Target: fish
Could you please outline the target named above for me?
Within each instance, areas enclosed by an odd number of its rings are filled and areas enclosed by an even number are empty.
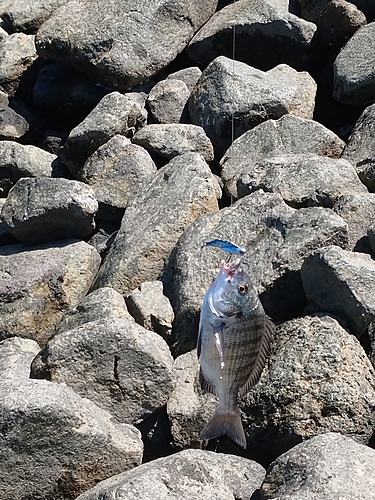
[[[226,435],[243,448],[246,448],[247,443],[238,406],[238,396],[243,397],[254,387],[260,377],[270,352],[275,326],[266,314],[253,284],[241,265],[241,257],[231,262],[222,261],[218,275],[205,294],[201,310],[197,343],[197,353],[200,365],[199,380],[202,389],[217,396],[218,402],[216,410],[200,434],[200,440],[207,440]]]
[[[246,253],[246,248],[241,246],[239,246],[227,240],[216,238],[215,239],[208,241],[205,242],[205,246],[216,246],[229,253],[243,255]]]

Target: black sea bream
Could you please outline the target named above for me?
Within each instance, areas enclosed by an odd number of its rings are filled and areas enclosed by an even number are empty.
[[[273,324],[266,315],[250,279],[241,266],[241,261],[238,259],[232,262],[222,262],[219,274],[205,294],[201,312],[197,346],[198,356],[200,363],[200,383],[203,390],[215,394],[218,398],[218,405],[214,414],[201,433],[201,440],[214,438],[225,434],[246,449],[246,439],[237,405],[238,392],[242,398],[256,383],[259,379],[269,352],[274,329]]]

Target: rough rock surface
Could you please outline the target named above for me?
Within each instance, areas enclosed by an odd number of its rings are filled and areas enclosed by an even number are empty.
[[[127,207],[122,222],[121,227],[99,272],[94,286],[98,288],[104,286],[110,286],[122,293],[133,290],[143,282],[157,279],[163,269],[165,261],[169,256],[178,239],[184,231],[199,215],[217,211],[217,182],[207,165],[198,153],[188,153],[175,158],[157,172],[147,187],[138,197],[134,198],[132,205]]]
[[[155,332],[162,336],[165,340],[169,340],[171,334],[174,317],[174,312],[168,299],[163,293],[163,285],[161,281],[154,281],[152,282],[144,282],[136,289],[125,296],[126,304],[129,312],[138,324],[147,329]]]
[[[108,317],[80,325],[73,329],[53,336],[34,361],[32,367],[32,377],[45,378],[56,383],[69,385],[76,393],[88,398],[102,408],[111,413],[119,422],[136,423],[144,419],[154,411],[166,404],[168,397],[174,386],[172,371],[173,359],[166,343],[159,335],[144,329],[133,321],[114,317]]]
[[[42,500],[62,500],[75,497],[101,480],[141,464],[143,447],[139,432],[132,426],[118,423],[106,412],[87,399],[82,399],[70,389],[61,385],[39,380],[15,379],[0,382],[0,410],[2,414],[0,440],[0,460],[3,472],[0,481],[0,500],[11,498],[38,498]]]
[[[132,321],[133,319],[128,311],[123,296],[110,287],[104,287],[86,295],[76,306],[70,309],[64,314],[56,325],[55,330],[56,333],[72,330],[84,324],[109,317],[121,318]]]
[[[59,155],[73,176],[76,176],[78,172],[88,157],[92,154],[112,137],[117,134],[128,135],[129,131],[143,126],[146,120],[147,113],[144,107],[145,103],[145,96],[137,93],[121,94],[118,92],[113,92],[103,97],[98,104],[84,120],[71,131],[68,138],[63,147],[59,152]]]
[[[7,230],[20,241],[27,244],[34,245],[49,241],[64,239],[82,239],[90,235],[96,226],[94,218],[98,210],[98,203],[91,188],[83,183],[78,181],[59,178],[37,177],[39,178],[20,178],[10,191],[1,212],[1,219]]]
[[[11,139],[9,140],[19,139],[26,134],[29,129],[29,124],[24,118],[9,107],[9,101],[6,93],[0,91],[0,137],[2,140]]]
[[[345,146],[345,142],[331,131],[317,122],[287,113],[278,120],[268,120],[238,137],[225,153],[220,162],[222,168],[221,175],[226,190],[231,197],[238,198],[237,183],[241,173],[254,167],[256,163],[266,158],[284,154],[311,153],[334,158],[339,158]]]
[[[322,155],[308,154],[286,154],[263,159],[252,166],[244,168],[237,181],[237,188],[238,196],[241,197],[260,189],[270,192],[279,192],[288,205],[297,208],[315,206],[332,207],[341,195],[350,193],[357,194],[367,193],[367,189],[360,181],[354,168],[347,160],[327,158]]]
[[[352,333],[359,337],[363,334],[369,325],[375,318],[375,297],[373,291],[373,282],[375,278],[375,263],[369,255],[365,254],[346,251],[336,246],[328,246],[316,251],[306,258],[301,269],[301,276],[303,285],[308,301],[308,312],[327,312],[339,318],[344,322]]]
[[[362,27],[353,35],[340,52],[335,60],[334,67],[333,97],[340,102],[347,104],[360,106],[372,101],[374,98],[375,70],[374,72],[375,58],[375,21]]]
[[[319,500],[333,496],[342,500],[350,500],[354,498],[361,500],[366,500],[374,497],[375,483],[373,473],[375,462],[375,450],[357,443],[348,437],[331,432],[313,438],[296,446],[292,449],[278,458],[269,469],[261,488],[261,496],[262,500],[280,499],[301,500]]]
[[[277,320],[284,320],[302,314],[306,301],[299,274],[304,259],[313,249],[317,249],[331,241],[346,248],[347,244],[347,224],[331,210],[320,207],[303,208],[296,210],[286,205],[279,194],[258,191],[239,200],[230,207],[223,209],[219,212],[201,217],[183,234],[171,255],[163,276],[165,292],[170,299],[176,315],[173,334],[177,352],[185,352],[194,348],[201,304],[206,290],[216,275],[220,258],[225,256],[216,249],[208,247],[202,248],[204,242],[219,237],[242,244],[247,250],[243,262],[261,298],[268,315]]]
[[[159,459],[128,472],[123,473],[99,484],[91,490],[80,496],[77,500],[106,500],[123,497],[132,500],[140,499],[151,500],[156,498],[162,500],[178,500],[182,498],[209,500],[215,499],[222,500],[248,500],[259,487],[264,477],[264,470],[259,464],[240,457],[192,449],[183,451],[172,456]]]
[[[347,144],[341,156],[350,161],[355,167],[362,182],[367,186],[370,191],[375,192],[375,156],[374,152],[375,142],[375,103],[365,108],[365,109],[358,119],[348,139]]]
[[[192,122],[203,127],[214,146],[216,154],[220,157],[230,144],[230,133],[232,126],[232,116],[234,120],[235,138],[250,129],[270,118],[277,119],[288,112],[308,119],[312,119],[316,90],[316,84],[307,72],[299,72],[284,64],[279,65],[265,72],[223,56],[219,56],[204,70],[193,91],[189,101],[189,111]],[[289,92],[284,92],[287,86]]]
[[[187,110],[187,102],[190,96],[190,91],[185,83],[181,80],[169,78],[158,83],[151,89],[147,101],[151,114],[156,123],[178,123],[187,120],[186,112]]]
[[[66,311],[76,306],[88,291],[97,272],[100,262],[100,256],[93,247],[83,242],[64,241],[60,242],[54,242],[54,246],[48,245],[36,247],[30,247],[23,245],[14,245],[0,247],[0,339],[15,336],[36,340],[40,345],[44,345],[49,337],[53,334],[55,324]]]
[[[0,380],[17,378],[20,379],[28,379],[30,375],[30,371],[31,363],[40,350],[39,345],[35,341],[28,339],[24,339],[17,337],[11,337],[0,342]]]
[[[152,2],[141,0],[134,4],[133,0],[110,0],[106,2],[106,16],[102,17],[103,5],[101,0],[73,0],[70,4],[57,10],[43,25],[38,32],[36,42],[38,54],[45,59],[62,59],[67,60],[78,69],[91,74],[108,86],[122,90],[126,90],[156,74],[170,63],[184,48],[193,35],[207,20],[214,13],[218,0],[179,0],[172,3],[166,0],[156,0]]]
[[[156,167],[150,155],[145,149],[130,143],[129,139],[121,135],[115,135],[107,142],[96,150],[88,159],[78,174],[78,179],[89,185],[92,189],[95,197],[99,203],[98,218],[111,221],[121,221],[124,211],[131,198],[136,195],[144,183],[150,179],[156,171]]]
[[[272,355],[269,361],[268,370],[264,371],[258,385],[245,397],[241,406],[245,430],[247,434],[249,455],[267,463],[296,444],[315,435],[331,431],[343,433],[360,443],[367,444],[372,436],[375,419],[375,372],[358,341],[329,316],[299,318],[285,323],[277,328]]]
[[[181,154],[192,152],[199,153],[208,162],[212,161],[214,157],[213,147],[210,140],[205,133],[203,128],[199,126],[188,124],[175,124],[151,124],[144,127],[135,134],[132,140],[135,144],[142,146],[152,154],[169,160]]]
[[[0,83],[6,90],[14,90],[13,84],[19,80],[27,69],[30,67],[37,58],[37,55],[35,47],[35,36],[22,33],[14,33],[0,41]]]
[[[270,69],[279,64],[284,63],[300,70],[309,68],[311,47],[316,30],[316,26],[288,12],[288,8],[284,1],[276,0],[244,0],[231,3],[216,13],[200,30],[189,43],[188,54],[191,59],[205,66],[218,56],[232,57],[233,29],[236,34],[236,60],[240,61],[265,71]]]

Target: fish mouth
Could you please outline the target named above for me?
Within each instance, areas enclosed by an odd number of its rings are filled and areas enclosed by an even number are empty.
[[[221,263],[221,267],[226,274],[231,277],[235,275],[239,269],[241,264],[241,259],[239,258],[233,261],[222,261]]]

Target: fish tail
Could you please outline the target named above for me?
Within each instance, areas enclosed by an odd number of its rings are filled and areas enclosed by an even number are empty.
[[[223,435],[227,435],[241,447],[246,448],[247,443],[243,427],[238,409],[227,411],[217,408],[213,415],[201,433],[200,438],[202,440],[212,439]]]

